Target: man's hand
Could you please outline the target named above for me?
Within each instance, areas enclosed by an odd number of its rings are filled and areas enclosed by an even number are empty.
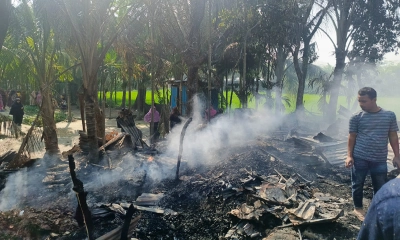
[[[393,163],[392,161],[394,167],[396,168],[400,168],[400,158],[398,155],[396,158],[396,155],[393,159]]]
[[[354,161],[353,157],[349,157],[349,156],[346,158],[345,165],[346,168],[350,168],[354,165]],[[399,163],[400,165],[400,162]]]

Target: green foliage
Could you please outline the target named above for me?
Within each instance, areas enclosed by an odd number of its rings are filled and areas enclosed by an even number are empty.
[[[28,105],[24,106],[24,113],[27,115],[36,115],[38,113],[39,109],[39,107],[37,106],[33,106]]]
[[[33,124],[38,112],[38,107],[34,106],[28,106],[24,108],[25,112],[25,114],[23,120],[23,124],[29,125],[33,125]],[[54,115],[54,118],[56,123],[64,121],[68,119],[68,113],[66,112],[57,110]],[[35,125],[40,126],[44,125],[43,124],[41,120],[41,118],[39,118],[39,122]]]
[[[121,106],[123,93],[122,91],[116,91],[116,97],[114,92],[113,95],[112,99],[108,98],[111,97],[109,91],[106,95],[107,99],[107,102],[112,108],[117,107],[117,108]],[[160,91],[159,95],[155,94],[154,96],[154,100],[156,104],[160,104],[165,102],[167,96],[163,96],[163,93]],[[151,91],[149,90],[147,91],[146,92],[146,98],[145,103],[149,105],[151,105]],[[132,92],[131,90],[131,100],[132,100],[131,104],[133,105],[138,94],[137,90],[133,90]],[[126,103],[127,107],[129,105],[128,101],[129,97],[129,93],[127,90],[126,97]],[[169,92],[168,94],[168,98],[170,98]],[[100,96],[100,93],[97,95]]]
[[[64,121],[68,118],[68,116],[67,112],[61,111],[56,111],[54,117],[56,123]]]
[[[22,123],[27,125],[31,125],[29,126],[33,125],[34,121],[36,117],[36,115],[33,115],[35,116],[25,114],[23,120],[23,122]],[[37,124],[37,126],[41,126],[43,125],[41,121]]]

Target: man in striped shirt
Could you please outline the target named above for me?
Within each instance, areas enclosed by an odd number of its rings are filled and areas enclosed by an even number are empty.
[[[362,203],[363,197],[363,188],[366,176],[370,172],[374,194],[385,184],[387,176],[387,163],[388,147],[387,149],[388,139],[394,153],[393,166],[400,166],[399,149],[398,135],[397,134],[398,128],[395,114],[391,111],[384,110],[376,104],[377,96],[376,92],[373,88],[365,87],[358,91],[358,98],[359,104],[362,110],[351,117],[349,125],[348,150],[347,158],[345,162],[345,166],[352,169],[351,173],[352,187],[352,194],[354,206],[354,213],[359,220],[363,221],[365,214]]]

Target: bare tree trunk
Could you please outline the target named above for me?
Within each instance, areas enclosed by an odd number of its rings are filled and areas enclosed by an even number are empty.
[[[331,86],[330,93],[330,99],[328,107],[327,115],[327,119],[331,121],[331,122],[335,121],[336,117],[336,112],[341,83],[344,71],[345,65],[346,51],[343,49],[338,49],[340,48],[336,49],[336,64],[333,75],[333,82]]]
[[[68,115],[68,122],[71,122],[72,120],[71,105],[70,84],[68,81],[67,86],[67,99]]]
[[[231,85],[231,92],[229,104],[229,108],[232,109],[232,103],[234,91],[234,79],[235,71],[232,72]]]
[[[128,100],[128,108],[131,109],[132,107],[132,101],[131,97],[132,99],[131,93],[132,95],[132,77],[129,77],[128,82],[128,93],[129,91]]]
[[[58,141],[56,127],[56,126],[54,118],[54,107],[52,103],[51,94],[50,89],[46,86],[41,88],[42,98],[41,113],[43,124],[43,137],[45,144],[46,153],[51,154],[49,155],[59,154]]]
[[[228,73],[226,70],[225,77],[225,106],[227,110],[228,108]]]
[[[122,100],[121,107],[124,108],[126,107],[126,95],[127,85],[127,81],[125,76],[123,76],[122,79],[123,80],[122,87]]]
[[[98,107],[93,98],[93,97],[87,94],[85,97],[85,105],[86,119],[86,123],[88,142],[88,149],[90,149],[89,156],[89,161],[95,163],[99,162],[98,153],[98,144],[96,127],[95,108],[96,107]]]
[[[131,101],[132,84],[133,74],[133,67],[132,69],[133,63],[133,58],[132,54],[129,53],[128,52],[126,57],[127,59],[128,71],[127,69],[128,77],[128,89],[129,93],[128,98],[128,107],[130,110],[132,106]]]
[[[97,103],[95,109],[96,126],[97,136],[101,138],[104,145],[105,135],[105,116],[104,107],[105,105],[103,100],[101,108],[98,103],[99,102],[95,102]]]
[[[82,130],[85,131],[86,131],[85,118],[85,104],[84,95],[81,93],[79,93],[79,102],[80,112],[82,124]]]
[[[134,103],[133,108],[138,110],[139,112],[144,113],[144,109],[146,96],[146,88],[143,83],[142,80],[139,80],[138,87],[138,93],[136,99]]]
[[[283,104],[282,103],[282,96],[283,80],[284,76],[285,64],[287,56],[287,54],[283,48],[284,47],[279,47],[277,53],[277,58],[276,62],[277,62],[275,74],[276,74],[277,83],[276,86],[275,105],[275,112],[277,113],[281,113]]]
[[[296,73],[298,80],[298,88],[296,102],[296,110],[300,110],[304,108],[303,102],[306,78],[308,73],[308,68],[310,45],[309,41],[305,41],[304,44],[302,60],[301,67],[299,61],[298,62],[299,47],[296,47],[296,48],[293,60],[294,60],[294,65]]]

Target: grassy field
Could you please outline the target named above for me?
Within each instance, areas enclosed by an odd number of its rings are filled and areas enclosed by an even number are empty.
[[[400,120],[400,97],[378,97],[378,105],[388,110],[394,111]],[[318,102],[320,98],[320,96],[316,94],[304,94],[304,105],[307,110],[315,114],[322,114],[322,113],[318,106]],[[353,106],[355,98],[351,99],[350,104],[345,96],[340,96],[338,102],[338,106],[341,105],[347,108]],[[293,112],[295,109],[295,98],[288,96],[284,96],[290,100],[290,105],[285,104],[286,112]],[[118,91],[116,97],[116,103],[113,95],[112,106],[121,106],[122,100],[122,91]],[[240,102],[236,94],[234,92],[232,100],[232,108],[234,109],[240,107]],[[254,98],[250,98],[248,104],[248,108],[254,108],[256,104]],[[151,103],[151,91],[147,91],[146,96],[146,103],[150,105]],[[132,91],[131,93],[132,105],[137,95],[137,91]],[[262,98],[259,103],[260,106],[266,102],[265,98]],[[155,95],[155,102],[158,103],[159,99],[157,95]],[[231,94],[229,91],[228,93],[229,99]],[[109,98],[109,93],[106,97]],[[107,101],[110,103],[110,100]],[[357,110],[359,109],[357,106]],[[128,100],[128,94],[127,97]]]

